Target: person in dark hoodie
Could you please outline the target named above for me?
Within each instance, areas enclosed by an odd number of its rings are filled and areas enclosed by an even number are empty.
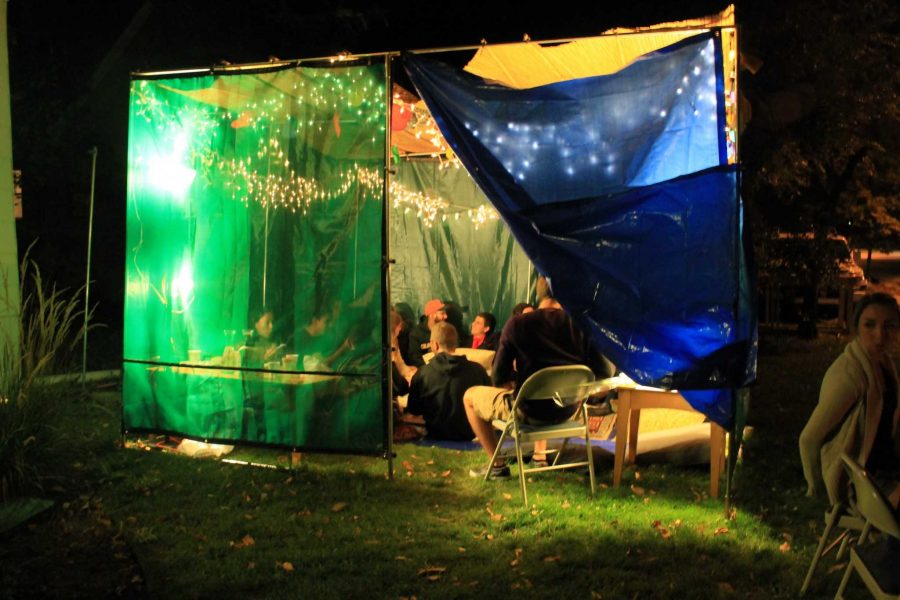
[[[465,356],[453,354],[458,344],[458,333],[453,326],[445,322],[438,322],[432,327],[430,341],[431,349],[435,354],[433,359],[418,370],[412,378],[406,412],[424,417],[428,436],[433,439],[452,440],[470,440],[475,437],[468,421],[463,404],[463,396],[470,386],[489,385],[490,379],[482,366],[467,360]]]

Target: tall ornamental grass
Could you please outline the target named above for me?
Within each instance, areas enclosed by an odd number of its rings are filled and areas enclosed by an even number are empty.
[[[5,331],[0,342],[0,503],[31,488],[40,488],[40,472],[49,452],[57,442],[57,436],[52,423],[56,406],[63,398],[72,396],[76,389],[73,381],[52,383],[41,378],[45,375],[64,372],[73,364],[73,352],[84,334],[84,308],[80,300],[83,288],[71,292],[44,281],[39,268],[26,252],[19,269],[19,288],[23,297],[19,308],[9,296],[7,284],[9,273],[2,273],[2,300],[11,314],[19,313],[17,341]],[[88,311],[88,323],[93,311]]]

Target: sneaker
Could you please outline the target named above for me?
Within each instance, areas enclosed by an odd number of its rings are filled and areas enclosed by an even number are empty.
[[[505,465],[501,467],[491,465],[489,468],[489,478],[493,479],[506,478],[510,478],[510,471],[509,467]],[[485,469],[473,469],[468,472],[471,478],[484,478],[485,473]]]

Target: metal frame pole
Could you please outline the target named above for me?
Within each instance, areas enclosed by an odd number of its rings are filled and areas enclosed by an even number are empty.
[[[737,426],[743,426],[743,417],[739,425],[737,417],[739,411],[744,411],[744,391],[739,388],[732,388],[732,400],[733,422],[731,430],[726,432],[725,447],[725,468],[726,474],[724,508],[726,519],[733,519],[734,513],[732,506],[732,496],[733,476],[736,465],[739,446],[742,442],[743,432],[737,432]],[[740,102],[739,83],[740,61],[740,39],[736,16],[733,30],[734,40],[733,49],[735,56],[733,66],[734,76],[735,152],[735,166],[738,171],[735,203],[740,217],[741,209],[740,183],[742,179],[740,175]],[[743,253],[743,242],[740,219],[737,220],[739,251]],[[723,36],[730,34],[729,29],[722,29]],[[740,271],[738,277],[738,294],[740,294]],[[731,73],[725,73],[724,77],[730,77]],[[738,301],[737,307],[741,306]]]
[[[384,181],[383,185],[382,248],[383,303],[382,310],[383,363],[386,369],[385,388],[383,393],[387,423],[386,457],[388,462],[388,479],[393,480],[393,461],[394,457],[393,440],[393,375],[391,342],[392,344],[390,277],[390,238],[391,204],[389,191],[392,171],[391,164],[392,79],[391,74],[392,54],[386,54],[384,58],[385,72],[385,97],[386,103],[385,128]]]
[[[83,345],[82,368],[81,379],[82,389],[86,389],[86,367],[88,340],[88,329],[90,312],[89,307],[90,278],[91,264],[93,219],[95,190],[96,169],[98,150],[95,145],[88,151],[92,158],[92,164],[91,183],[89,199],[89,215],[87,249],[86,264],[86,275],[84,295],[84,321],[82,334],[83,338]]]

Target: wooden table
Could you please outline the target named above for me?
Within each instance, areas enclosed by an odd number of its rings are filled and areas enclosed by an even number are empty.
[[[697,412],[678,392],[640,386],[618,387],[617,430],[616,434],[613,485],[620,486],[624,462],[635,463],[640,415],[640,410],[646,408],[664,408]],[[714,498],[718,497],[720,477],[724,463],[725,439],[725,430],[716,423],[710,422],[710,496]],[[626,445],[628,451],[626,457]]]

